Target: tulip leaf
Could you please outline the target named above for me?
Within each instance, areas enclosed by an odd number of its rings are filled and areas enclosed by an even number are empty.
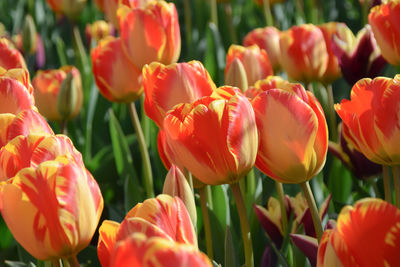
[[[232,238],[232,236],[229,225],[226,226],[225,237],[225,246],[224,244],[225,250],[225,257],[224,266],[229,266],[234,267],[238,266],[238,263],[236,255],[237,255],[235,250],[234,245]]]
[[[230,224],[230,215],[228,198],[227,193],[227,188],[223,185],[218,185],[220,186],[215,186],[211,187],[212,191],[213,206],[213,210],[222,227],[224,228],[223,230],[225,231],[225,227]]]
[[[214,257],[217,262],[223,262],[225,257],[224,252],[225,227],[226,225],[225,224],[221,224],[216,213],[215,206],[213,211],[209,209],[209,217],[211,226],[212,238],[213,247],[214,253]],[[214,204],[217,201],[213,201]]]
[[[204,59],[204,64],[210,75],[217,84],[223,84],[224,82],[225,53],[221,39],[218,29],[215,24],[209,22],[206,34],[206,38],[207,44]]]
[[[110,119],[109,124],[111,140],[114,154],[115,158],[115,162],[119,176],[123,179],[124,183],[124,203],[126,211],[128,211],[137,203],[143,200],[142,195],[142,189],[139,185],[138,179],[135,170],[133,166],[133,162],[131,154],[127,140],[119,123],[117,119],[110,108]]]
[[[35,263],[29,262],[29,264],[23,263],[25,262],[17,261],[9,261],[7,260],[4,262],[6,266],[13,267],[23,267],[27,266],[32,267],[36,267]]]
[[[13,240],[13,239],[12,235],[4,221],[2,217],[0,215],[0,250],[2,250],[10,246]]]
[[[343,203],[348,203],[351,195],[352,187],[352,180],[350,171],[342,164],[339,159],[333,157],[332,163],[329,174],[328,187],[331,193],[334,200]]]

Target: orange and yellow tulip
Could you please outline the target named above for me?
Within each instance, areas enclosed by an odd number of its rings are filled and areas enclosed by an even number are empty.
[[[75,19],[79,16],[83,9],[85,5],[87,0],[67,0],[69,1],[63,0],[46,0],[46,1],[52,10],[57,14],[62,14],[69,18],[74,20]]]
[[[122,102],[129,103],[139,98],[143,91],[140,80],[141,80],[141,71],[133,65],[128,59],[122,49],[120,38],[116,38],[109,36],[101,41],[97,47],[92,50],[91,55],[94,77],[100,92],[107,100],[114,102]]]
[[[103,267],[110,266],[111,260],[113,256],[113,252],[118,243],[128,238],[135,233],[142,233],[148,238],[155,237],[159,237],[177,244],[184,244],[197,249],[197,241],[196,234],[189,215],[182,201],[177,197],[172,197],[168,195],[160,195],[155,198],[148,199],[143,202],[138,204],[128,212],[125,218],[121,224],[111,221],[104,221],[100,227],[99,231],[98,252],[98,256]]]
[[[353,86],[351,93],[351,100],[344,99],[340,104],[336,104],[335,108],[338,114],[346,126],[343,133],[348,142],[354,147],[361,152],[370,160],[378,164],[394,166],[400,164],[400,153],[399,149],[400,139],[400,134],[399,119],[397,115],[399,111],[400,91],[400,76],[396,76],[394,79],[381,77],[373,79],[366,78],[359,81]]]
[[[146,115],[150,117],[158,126],[162,128],[163,121],[165,114],[177,104],[184,103],[192,103],[204,96],[210,96],[216,87],[209,74],[200,61],[191,61],[187,63],[178,63],[166,66],[157,62],[147,65],[143,69],[143,85],[145,92],[145,99],[144,106]]]
[[[272,26],[267,27],[255,29],[248,33],[243,40],[243,45],[246,46],[257,45],[262,49],[266,51],[271,64],[273,68],[274,72],[278,72],[281,68],[280,59],[280,44],[279,46],[280,31],[276,28]]]
[[[5,68],[3,69],[22,68],[27,69],[26,64],[24,58],[20,52],[15,48],[12,45],[6,38],[1,38],[0,41],[0,67]]]
[[[40,260],[52,260],[73,257],[89,244],[96,228],[103,208],[103,199],[98,185],[90,173],[81,164],[77,164],[64,157],[59,157],[57,161],[47,161],[34,168],[30,167],[22,169],[11,181],[3,186],[1,198],[3,218],[14,237],[31,255]]]
[[[292,26],[289,30],[281,32],[280,37],[281,65],[291,79],[307,83],[320,80],[327,68],[328,60],[328,54],[325,43],[324,37],[322,32],[318,27],[311,24],[305,24],[298,26]]]
[[[256,45],[245,47],[237,45],[231,45],[229,49],[227,54],[226,61],[225,76],[228,73],[232,63],[235,58],[240,60],[246,72],[247,80],[250,87],[257,81],[265,78],[270,75],[273,75],[273,71],[267,54],[265,50],[261,49]]]
[[[182,267],[186,266],[207,267],[213,266],[206,255],[193,246],[182,244],[177,244],[169,240],[159,237],[153,237],[149,238],[144,234],[139,232],[131,235],[127,238],[117,244],[114,251],[110,266],[114,267],[123,266],[157,266],[164,267],[173,266]]]
[[[202,98],[191,104],[179,104],[165,116],[164,123],[165,140],[173,155],[179,162],[178,166],[183,166],[193,174],[202,183],[214,185],[235,183],[241,178],[253,167],[258,146],[258,137],[253,108],[247,98],[236,88],[226,86],[220,88],[211,96]]]
[[[83,100],[83,94],[81,77],[78,69],[73,66],[64,66],[59,69],[55,69],[42,71],[38,71],[32,82],[34,89],[34,94],[37,108],[41,114],[49,120],[58,121],[65,119],[72,119],[78,115],[82,106]],[[62,87],[69,73],[72,75],[72,84],[63,86],[70,86],[69,90],[72,90],[71,94],[75,95],[70,100],[64,99],[65,95],[61,94]],[[71,109],[67,117],[60,113],[60,107],[62,101],[71,101],[72,105]]]
[[[394,206],[382,200],[378,199],[367,198],[356,202],[353,207],[347,206],[342,209],[339,215],[335,229],[325,230],[318,248],[317,266],[321,267],[328,266],[400,266],[400,258],[398,253],[400,249],[400,210]]]
[[[259,133],[260,143],[256,163],[256,167],[272,178],[283,183],[302,183],[311,179],[321,170],[324,165],[326,157],[328,145],[328,130],[324,114],[322,108],[317,100],[311,92],[307,91],[302,87],[293,86],[286,88],[273,88],[258,94],[253,100],[252,103],[255,113]]]
[[[100,42],[100,40],[101,40],[108,36],[113,36],[115,32],[115,29],[112,24],[105,22],[107,21],[101,20],[97,20],[91,24],[87,24],[85,29],[86,39],[89,45],[89,47],[92,42],[92,41],[96,44]]]
[[[164,64],[169,64],[177,62],[180,54],[181,44],[180,31],[177,12],[174,4],[163,1],[154,1],[149,3],[143,8],[140,7],[131,9],[123,5],[118,11],[120,26],[122,46],[129,59],[138,69],[142,69],[143,66],[154,61],[160,62]]]
[[[400,37],[400,31],[399,26],[400,26],[398,18],[400,15],[400,1],[396,0],[387,1],[387,3],[376,6],[372,8],[369,14],[368,19],[375,37],[377,43],[380,48],[383,57],[391,64],[396,66],[400,65],[400,53],[399,49]]]

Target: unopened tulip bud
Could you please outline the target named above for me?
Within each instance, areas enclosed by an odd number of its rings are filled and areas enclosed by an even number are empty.
[[[242,92],[245,92],[248,88],[248,83],[247,79],[246,72],[243,65],[239,59],[235,58],[232,62],[230,67],[225,77],[225,84],[227,85],[234,86],[240,88]]]
[[[57,109],[62,118],[68,118],[74,110],[76,105],[77,99],[76,88],[74,80],[74,78],[71,72],[69,72],[66,77],[63,81],[57,98]]]
[[[173,197],[178,196],[182,200],[186,207],[190,217],[193,225],[196,225],[197,219],[196,206],[193,193],[188,182],[183,174],[177,166],[173,165],[170,169],[166,177],[163,188],[163,194],[167,194]]]
[[[27,54],[31,54],[35,53],[36,49],[36,29],[35,24],[31,16],[30,15],[26,15],[22,31],[22,41],[23,49]]]

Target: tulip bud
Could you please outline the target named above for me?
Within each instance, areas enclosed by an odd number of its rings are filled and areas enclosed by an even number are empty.
[[[29,14],[27,15],[26,15],[22,31],[22,43],[24,51],[29,54],[33,54],[36,50],[36,29],[35,24],[31,16]]]
[[[183,174],[177,166],[173,165],[170,169],[166,177],[163,188],[163,194],[167,194],[173,197],[178,196],[182,200],[185,205],[191,219],[193,225],[196,225],[197,219],[196,206],[193,193],[188,182]]]
[[[248,88],[248,83],[246,75],[246,72],[243,65],[239,59],[235,58],[232,62],[230,67],[225,77],[225,84],[227,85],[234,86],[240,88],[242,92],[245,92]]]
[[[74,78],[71,72],[69,72],[66,77],[63,81],[61,85],[59,93],[57,97],[57,109],[62,118],[68,118],[71,114],[73,112],[75,105],[76,107],[77,98],[76,87],[74,82]]]

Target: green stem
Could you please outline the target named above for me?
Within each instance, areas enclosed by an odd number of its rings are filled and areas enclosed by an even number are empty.
[[[247,191],[247,194],[254,196],[256,188],[256,183],[254,169],[253,167],[248,173],[246,176]]]
[[[396,205],[400,210],[400,177],[399,166],[393,166],[392,168],[393,176],[394,186],[396,201]]]
[[[330,84],[326,86],[326,87],[328,98],[328,103],[329,121],[329,125],[331,140],[333,141],[337,141],[338,136],[337,129],[337,125],[336,114],[334,108],[334,100],[332,86],[331,84]]]
[[[305,2],[301,0],[295,0],[296,10],[297,10],[296,15],[296,22],[297,24],[304,23],[305,21],[305,15],[303,3]]]
[[[230,184],[230,185],[236,204],[237,209],[239,216],[241,227],[242,238],[245,252],[245,260],[246,264],[244,265],[247,267],[253,267],[254,265],[253,250],[250,230],[248,221],[247,214],[244,203],[242,194],[238,183]]]
[[[322,224],[319,215],[315,200],[313,195],[308,181],[305,182],[301,183],[300,184],[303,192],[308,204],[311,213],[314,226],[318,241],[319,242],[322,236],[323,232]]]
[[[154,196],[153,185],[153,180],[151,166],[150,159],[145,141],[145,140],[141,127],[139,119],[135,106],[133,102],[128,104],[129,112],[131,117],[132,123],[136,133],[140,151],[142,159],[143,165],[143,170],[145,186],[146,191],[148,199],[149,198],[153,198]]]
[[[384,191],[385,201],[392,203],[392,198],[390,173],[389,166],[383,165],[382,164],[383,176]]]
[[[60,267],[61,265],[60,264],[60,260],[58,259],[52,261],[52,266],[55,267]]]
[[[187,175],[186,177],[192,191],[194,193],[193,178],[191,172],[187,171]]]
[[[274,25],[273,18],[271,10],[270,1],[268,0],[263,0],[263,4],[264,14],[266,21],[266,26],[272,26]]]
[[[64,119],[63,119],[59,122],[60,126],[60,134],[66,135],[68,134],[67,127],[67,121]]]
[[[92,77],[91,75],[91,71],[89,62],[83,43],[79,30],[78,26],[74,23],[73,26],[73,37],[75,48],[75,57],[78,62],[79,62],[80,66],[80,70],[82,74],[82,79],[83,87],[84,89],[89,88],[90,88],[90,81]]]
[[[62,261],[63,263],[63,267],[78,267],[80,266],[79,261],[78,261],[76,256],[73,256],[67,259],[63,259]]]
[[[142,94],[141,99],[141,115],[142,113],[141,120],[141,128],[142,126],[143,133],[148,150],[149,149],[150,143],[150,118],[147,116],[146,115],[144,109],[144,104],[145,98],[144,94]]]
[[[183,1],[184,11],[185,30],[186,38],[186,43],[188,47],[190,47],[192,40],[192,18],[190,6],[190,0],[185,0]]]
[[[376,198],[380,198],[381,197],[377,186],[376,183],[375,178],[369,178],[371,179],[367,179],[368,184],[369,183],[373,190]]]
[[[212,195],[211,186],[208,185],[206,186],[205,187],[206,192],[207,196],[206,194],[207,198],[207,202],[210,210],[213,210],[213,200]]]
[[[213,248],[211,230],[211,228],[209,216],[207,204],[207,193],[206,188],[210,186],[206,186],[199,189],[200,197],[201,208],[203,217],[203,221],[205,233],[206,244],[206,248],[208,257],[212,260],[214,259]]]
[[[65,45],[62,39],[58,36],[55,41],[57,54],[60,62],[61,67],[62,66],[64,66],[68,64],[67,59],[64,52],[65,50]]]
[[[238,42],[234,25],[233,24],[232,7],[230,2],[224,4],[225,12],[226,16],[227,24],[229,28],[231,39],[231,43],[233,44],[237,44]]]
[[[281,216],[282,230],[285,237],[288,232],[287,231],[288,226],[288,222],[285,203],[284,196],[283,184],[277,181],[275,181],[275,184],[277,192],[279,203],[280,201]]]
[[[368,16],[370,4],[370,1],[364,1],[364,3],[362,5],[362,21],[363,25],[369,24],[368,23]]]
[[[217,4],[216,0],[210,0],[211,17],[211,20],[216,26],[218,29],[218,17]]]
[[[307,83],[306,85],[306,89],[312,93],[314,94],[313,84],[311,83]]]
[[[316,0],[310,0],[311,10],[310,9],[311,15],[311,20],[310,22],[315,25],[318,24],[319,18],[319,12],[317,2]]]

